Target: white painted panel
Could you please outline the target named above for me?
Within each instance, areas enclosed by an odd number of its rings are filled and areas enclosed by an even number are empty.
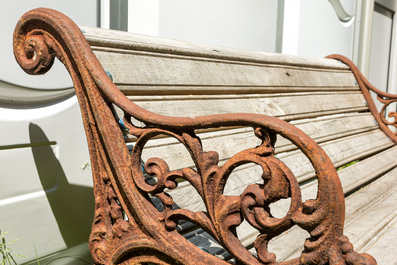
[[[381,6],[376,4],[375,6],[375,10],[373,14],[373,19],[370,56],[369,74],[368,78],[371,83],[376,87],[381,90],[387,92],[388,90],[389,67],[391,46],[393,19],[392,20],[393,13],[389,10]],[[383,105],[377,100],[375,95],[373,94],[374,101],[379,111]]]
[[[53,190],[57,189],[57,183],[59,167],[56,156],[54,152],[56,147],[55,145],[48,145],[44,143],[33,147],[29,146],[22,148],[16,148],[0,150],[0,164],[2,165],[1,169],[0,186],[4,190],[0,195],[0,208],[7,204],[17,203],[22,199],[23,195],[27,195],[36,192],[46,190]],[[42,177],[41,179],[36,166],[35,161],[39,161],[46,166],[41,168]]]
[[[91,174],[80,169],[89,161],[88,149],[86,141],[79,108],[76,97],[73,97],[63,102],[52,106],[33,109],[6,109],[0,108],[0,117],[2,117],[0,124],[0,150],[9,149],[10,146],[17,145],[28,145],[38,143],[53,142],[57,144],[57,149],[54,149],[54,153],[59,160],[62,160],[62,166],[66,172],[70,177],[69,182],[77,185],[92,186]],[[9,163],[14,161],[8,161],[1,160],[1,168],[11,165]],[[22,165],[26,161],[20,161]]]
[[[11,246],[13,255],[23,255],[27,257],[15,257],[18,264],[24,263],[34,259],[34,248],[36,247],[39,256],[46,255],[59,251],[66,247],[65,243],[62,237],[61,231],[59,229],[44,192],[40,192],[36,195],[21,201],[17,205],[13,204],[3,205],[1,208],[1,212],[6,214],[6,219],[4,216],[1,220],[2,232],[8,231],[10,232],[6,235],[7,241],[11,241],[13,239],[18,239],[18,241]]]
[[[105,29],[109,29],[110,23],[110,4],[109,0],[100,0],[100,27]]]
[[[282,35],[283,33],[282,46],[282,53],[287,54],[291,54],[296,55],[298,54],[299,32],[299,26],[300,10],[301,0],[285,0],[284,13],[284,19],[283,28]]]
[[[220,1],[202,0],[187,1],[177,0],[162,0],[160,3],[160,19],[159,23],[160,27],[159,36],[163,37],[217,45],[238,48],[271,52],[275,52],[276,39],[277,1],[248,0],[244,1],[234,0],[224,0]]]
[[[18,264],[36,259],[34,245],[40,257],[87,241],[93,219],[93,208],[92,179],[90,171],[88,150],[76,97],[72,98],[52,106],[30,109],[10,109],[0,108],[0,169],[0,187],[2,187],[0,202],[0,212],[5,214],[0,214],[0,230],[12,232],[12,238],[21,240],[13,245],[14,253],[23,254],[27,258],[18,258]]]
[[[352,51],[354,28],[353,20],[343,24],[338,18],[332,5],[328,1],[308,0],[301,1],[299,23],[299,41],[298,54],[306,56],[321,57],[336,53],[344,55],[350,58],[352,57]],[[355,1],[340,1],[347,14],[354,15]]]
[[[17,259],[18,264],[36,259],[35,247],[40,258],[41,257],[87,241],[92,222],[93,212],[92,178],[89,166],[83,169],[89,160],[88,150],[78,105],[76,98],[72,97],[64,101],[40,106],[27,105],[21,106],[0,104],[0,187],[2,188],[0,202],[0,230],[10,232],[8,239],[20,239],[12,246],[14,254],[21,254],[27,257]],[[72,88],[72,82],[63,65],[56,61],[54,67],[45,76],[28,76],[15,61],[12,49],[12,35],[18,20],[25,12],[38,7],[49,7],[64,13],[77,23],[85,25],[95,26],[99,25],[99,1],[85,0],[80,1],[20,0],[18,1],[0,1],[0,81],[0,98],[6,86],[13,88],[19,88],[9,84],[20,85],[20,94],[28,98],[34,96],[28,93],[36,88],[53,89]],[[14,102],[19,100],[14,97]]]
[[[130,0],[128,3],[128,31],[134,33],[155,36],[159,36],[159,27],[160,27],[159,23],[160,1],[158,0],[144,0],[146,1],[138,0]]]

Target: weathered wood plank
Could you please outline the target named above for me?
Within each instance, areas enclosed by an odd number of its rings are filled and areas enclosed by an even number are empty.
[[[347,200],[357,207],[353,208],[347,204],[347,212],[352,213],[351,218],[347,219],[345,223],[345,233],[355,245],[356,250],[363,251],[373,246],[370,242],[374,243],[377,241],[372,241],[380,233],[384,233],[383,229],[387,226],[392,229],[391,222],[394,223],[397,216],[397,187],[395,184],[397,180],[397,169],[395,169],[380,178],[380,183],[383,185],[373,185],[377,187],[375,189],[371,187],[358,191],[355,196]],[[371,197],[370,204],[366,200]],[[377,249],[374,245],[373,251]]]
[[[135,34],[128,33],[120,31],[108,30],[86,27],[81,27],[83,33],[93,49],[99,49],[105,47],[117,49],[145,51],[155,53],[182,55],[201,58],[210,58],[235,61],[240,62],[251,62],[267,64],[294,66],[327,69],[339,69],[348,70],[347,66],[334,60],[317,58],[308,58],[289,55],[271,54],[216,46],[203,44],[191,43],[184,41],[173,40]]]
[[[355,86],[342,86],[332,87],[328,86],[320,87],[298,86],[222,86],[220,85],[216,86],[208,85],[203,86],[191,85],[150,85],[129,85],[117,84],[118,88],[126,95],[146,95],[150,94],[157,95],[200,95],[205,94],[212,95],[223,94],[221,95],[234,94],[249,94],[272,93],[310,92],[332,92],[339,91],[343,92],[352,91],[359,91],[359,88]]]
[[[280,118],[284,120],[302,119],[341,113],[364,111],[368,109],[362,94],[358,92],[352,92],[348,93],[304,93],[265,95],[256,94],[254,95],[211,95],[199,96],[195,95],[177,96],[152,96],[128,97],[135,103],[141,107],[152,112],[168,116],[184,116],[191,117],[227,113],[252,113],[263,114]]]
[[[370,113],[352,113],[350,114],[335,115],[295,121],[291,121],[292,124],[300,129],[307,134],[318,143],[320,143],[367,131],[377,129],[378,125]],[[279,136],[276,145],[276,153],[280,153],[285,151],[292,150],[290,142]]]
[[[339,139],[321,144],[321,146],[329,156],[335,167],[341,166],[351,161],[365,157],[378,152],[394,145],[386,135],[381,130],[376,130]],[[314,177],[314,172],[312,167],[307,158],[298,150],[277,155],[277,157],[285,163],[292,171],[300,182],[303,182],[309,180]]]
[[[380,264],[397,264],[396,257],[396,248],[395,241],[397,237],[397,210],[390,213],[383,222],[379,224],[383,225],[382,230],[380,233],[374,236],[361,251],[362,252],[367,253],[375,257],[379,265]],[[397,179],[394,179],[394,183],[389,183],[394,186]],[[394,193],[397,193],[395,190]]]
[[[182,57],[177,56],[170,54],[159,56],[153,56],[153,54],[137,54],[96,51],[94,52],[104,68],[112,74],[113,78],[113,82],[117,85],[122,85],[121,90],[127,94],[133,93],[134,88],[128,89],[127,85],[137,86],[140,85],[150,86],[154,85],[189,86],[225,86],[254,87],[258,86],[265,87],[350,87],[356,90],[357,86],[354,77],[351,72],[345,71],[326,71],[285,67],[285,68],[248,64],[240,62],[218,61],[212,61]],[[145,87],[149,92],[151,87]]]
[[[310,122],[306,121],[305,119],[316,118],[311,121],[315,124],[317,124],[317,120],[324,119],[328,120],[323,122],[322,126],[313,126],[315,130],[322,131],[326,128],[331,131],[340,130],[340,136],[345,135],[350,133],[351,129],[350,130],[351,125],[357,126],[358,120],[352,119],[341,124],[332,125],[335,121],[337,123],[339,122],[337,118],[333,121],[333,117],[338,117],[337,114],[348,115],[370,115],[369,113],[355,113],[358,111],[366,110],[367,106],[359,106],[362,98],[353,96],[356,100],[357,107],[347,108],[349,107],[343,105],[342,101],[339,106],[343,106],[341,109],[335,109],[322,111],[288,115],[281,115],[282,110],[278,109],[275,105],[270,102],[270,106],[277,109],[273,113],[274,115],[277,110],[280,115],[277,117],[284,120],[288,120],[311,136],[314,139],[319,142],[326,141],[328,136],[322,137],[317,137],[314,133],[312,136],[310,131],[312,126]],[[367,117],[363,122],[363,126],[367,126],[369,123],[378,127],[374,119]],[[213,129],[200,130],[195,133],[227,130],[231,128],[215,128]],[[134,136],[126,134],[125,137],[125,142],[133,142],[137,140]],[[213,108],[205,108],[204,114],[213,114]],[[194,115],[195,107],[189,111],[189,109],[185,109],[185,113]],[[152,111],[158,111],[163,113],[166,112],[158,107],[153,107]],[[143,105],[146,107],[151,106],[150,101],[142,104],[138,103],[138,105]],[[122,111],[116,108],[119,117],[123,116]],[[291,107],[299,106],[298,102],[292,102]],[[144,126],[143,124],[135,120],[133,122],[139,126]],[[175,114],[176,111],[169,110],[166,114]],[[290,120],[292,118],[305,120],[302,121],[296,120]],[[230,111],[226,106],[224,111]],[[264,112],[268,115],[268,108]],[[307,123],[307,126],[298,124]],[[196,106],[200,102],[195,102]],[[345,125],[346,129],[341,128]],[[247,108],[251,106],[253,105],[251,103]],[[220,100],[221,101],[215,103],[225,102]],[[229,109],[231,107],[229,103]],[[361,118],[357,116],[357,119]],[[332,135],[331,138],[335,138]],[[279,145],[280,148],[283,145]],[[333,115],[331,117],[327,116]],[[175,104],[179,103],[174,102]]]

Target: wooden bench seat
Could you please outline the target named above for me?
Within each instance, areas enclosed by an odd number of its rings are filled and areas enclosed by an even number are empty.
[[[344,232],[357,251],[370,253],[381,264],[393,264],[397,257],[392,248],[392,239],[397,233],[396,217],[397,137],[375,109],[367,88],[374,90],[349,61],[339,56],[333,56],[339,60],[306,58],[296,56],[260,53],[151,37],[115,31],[84,27],[79,28],[56,11],[37,9],[23,16],[15,32],[14,47],[17,60],[26,72],[41,73],[49,69],[45,62],[55,55],[66,65],[74,81],[81,107],[91,154],[96,202],[96,215],[90,240],[90,246],[95,264],[147,264],[203,264],[209,262],[222,265],[226,261],[238,264],[276,264],[273,256],[260,241],[267,232],[272,238],[267,249],[275,253],[279,264],[345,264],[375,264],[369,255],[359,255],[350,248],[337,227],[344,222]],[[316,204],[325,193],[330,199],[323,201],[328,215],[309,224],[292,221],[295,225],[279,234],[278,227],[270,233],[264,225],[260,230],[253,225],[248,213],[270,211],[271,217],[255,217],[258,222],[275,222],[287,216],[296,198],[292,187],[295,182],[284,175],[280,188],[276,195],[267,190],[264,196],[277,196],[272,202],[258,210],[258,204],[239,210],[233,208],[255,199],[249,189],[267,187],[266,164],[271,175],[284,167],[276,161],[281,161],[289,168],[301,190],[303,215],[324,207]],[[227,229],[231,234],[214,234],[224,223],[215,221],[210,202],[213,195],[197,185],[193,172],[199,172],[203,181],[214,160],[219,160],[217,170],[231,166],[231,173],[218,200],[234,201],[225,211],[232,209],[223,220],[234,224]],[[168,183],[157,191],[147,191],[163,182],[168,170],[179,176],[177,188]],[[153,187],[140,180],[140,156],[147,163],[146,170],[152,175]],[[247,113],[266,115],[261,122],[268,136],[261,137],[256,124]],[[29,65],[29,50],[26,45],[43,58],[36,68]],[[167,223],[168,218],[181,219],[174,229],[186,239],[181,239]],[[239,241],[249,252],[240,249],[233,236],[235,226]],[[397,96],[383,93],[380,98],[397,102]],[[51,55],[47,57],[45,50],[37,50],[44,41]],[[340,191],[335,169],[353,163],[349,166],[338,170],[341,186]],[[328,229],[334,229],[338,235],[327,237]],[[338,197],[346,196],[346,211]],[[89,54],[92,50],[104,71]],[[163,116],[149,115],[131,102],[143,109]],[[272,151],[254,155],[261,148]],[[209,215],[214,224],[204,223]],[[188,117],[173,120],[165,116]],[[37,19],[52,27],[38,25]],[[151,207],[151,199],[161,212]],[[278,133],[275,145],[271,135]],[[209,115],[237,113],[218,117]],[[183,253],[184,246],[193,254]],[[128,158],[127,145],[133,154]],[[302,136],[298,128],[310,137]],[[323,223],[325,228],[313,225]],[[315,245],[325,237],[323,244]],[[173,206],[167,205],[171,197]],[[125,124],[117,124],[120,118]],[[154,220],[142,220],[143,216]],[[229,165],[236,159],[236,165]]]

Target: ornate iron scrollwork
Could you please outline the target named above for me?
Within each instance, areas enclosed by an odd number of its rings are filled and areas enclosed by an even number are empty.
[[[144,263],[167,264],[229,264],[224,261],[199,249],[178,233],[175,228],[180,220],[187,220],[201,227],[217,240],[235,259],[238,264],[376,264],[375,260],[367,254],[357,254],[343,233],[344,213],[344,196],[336,170],[325,152],[309,137],[293,125],[273,117],[254,114],[231,114],[184,118],[163,116],[146,111],[128,100],[112,82],[99,63],[78,27],[68,18],[54,10],[36,9],[25,14],[18,23],[14,35],[14,51],[17,61],[26,72],[33,74],[42,74],[49,70],[55,57],[64,63],[73,80],[81,109],[92,163],[96,209],[89,245],[95,264],[139,264]],[[215,151],[204,152],[199,138],[194,131],[198,129],[223,127],[244,126],[254,128],[254,133],[262,142],[259,146],[239,152],[222,166],[218,165],[218,155]],[[318,179],[318,196],[315,200],[302,201],[299,185],[293,174],[281,161],[274,157],[274,146],[277,134],[289,139],[310,159]],[[144,169],[149,173],[157,176],[157,182],[153,185],[146,183],[141,164],[142,151],[148,141],[159,134],[167,135],[176,139],[185,146],[194,162],[196,169],[185,168],[181,170],[171,171],[165,161],[155,158],[148,160]],[[300,258],[278,263],[274,254],[268,251],[267,244],[273,238],[295,225],[311,233],[306,241]],[[234,169],[249,162],[261,166],[263,183],[249,185],[240,196],[228,196],[223,194],[224,186]],[[206,211],[193,211],[186,209],[173,209],[173,199],[165,193],[165,189],[176,189],[178,178],[186,180],[195,188],[206,206]],[[258,257],[253,256],[242,244],[237,236],[236,229],[245,218],[260,233],[255,241]],[[138,138],[131,155],[125,145],[123,135],[118,125],[118,119],[113,116],[113,103],[124,112],[124,126]],[[283,198],[291,198],[290,209],[282,219],[271,216],[269,204]],[[151,203],[150,195],[158,197],[164,205],[164,210],[160,211]],[[131,117],[144,123],[143,127],[134,126]]]

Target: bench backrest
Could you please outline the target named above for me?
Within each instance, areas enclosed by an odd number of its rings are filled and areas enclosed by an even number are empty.
[[[122,92],[135,103],[145,109],[159,114],[180,117],[191,117],[225,113],[255,113],[268,115],[288,121],[302,130],[324,147],[336,167],[341,166],[379,151],[393,144],[379,129],[377,122],[368,110],[368,104],[362,93],[354,76],[349,67],[338,61],[327,59],[316,59],[274,54],[268,54],[195,44],[138,35],[122,32],[88,28],[82,28],[85,36],[103,67],[112,77],[113,81]],[[221,161],[227,161],[233,154],[259,143],[257,139],[250,128],[218,128],[198,131],[205,149],[219,151]],[[194,166],[193,161],[183,152],[183,148],[170,139],[159,139],[149,144],[144,159],[151,157],[155,154],[164,158],[172,169],[180,169]],[[276,144],[276,152],[287,159],[291,157],[291,162],[284,161],[294,172],[298,180],[306,181],[314,177],[314,171],[300,166],[296,156],[291,155],[296,148],[280,136]],[[128,142],[135,142],[134,137],[126,135]]]

